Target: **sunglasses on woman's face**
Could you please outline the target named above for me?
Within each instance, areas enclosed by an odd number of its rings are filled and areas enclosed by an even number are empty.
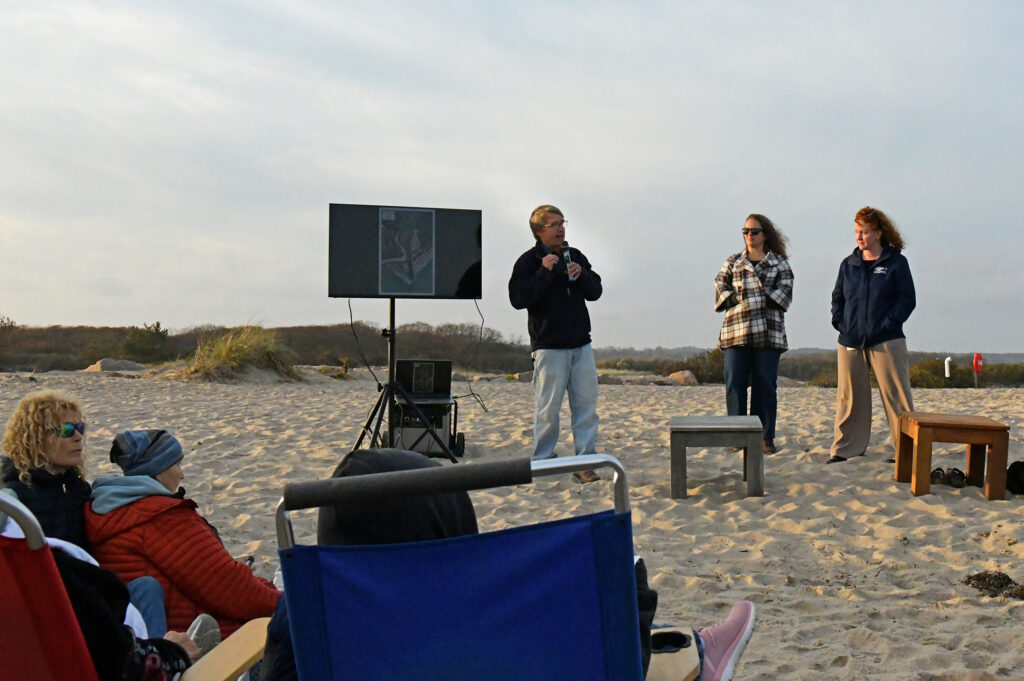
[[[64,423],[57,426],[54,429],[58,437],[64,439],[73,437],[73,436],[76,431],[84,436],[86,431],[86,425],[83,421],[78,423]]]
[[[742,228],[741,232],[744,236],[748,235],[758,235],[762,233],[762,228]]]

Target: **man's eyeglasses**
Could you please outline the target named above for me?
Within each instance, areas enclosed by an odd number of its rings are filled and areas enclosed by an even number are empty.
[[[563,220],[555,222],[549,223],[544,225],[545,228],[555,228],[564,227],[568,224],[566,220]]]
[[[749,235],[757,235],[761,234],[763,230],[760,228],[745,228],[745,227],[740,230],[744,236]]]
[[[86,431],[86,425],[83,421],[78,423],[64,423],[55,427],[54,430],[58,437],[64,439],[73,437],[73,436],[76,431],[84,436]]]

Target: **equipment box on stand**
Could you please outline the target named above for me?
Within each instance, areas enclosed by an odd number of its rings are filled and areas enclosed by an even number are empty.
[[[413,398],[412,402],[425,418],[425,423],[403,398],[398,398],[391,407],[389,422],[395,447],[419,452],[429,455],[444,455],[436,440],[428,434],[428,427],[433,429],[441,438],[447,437],[448,448],[457,456],[462,456],[465,446],[463,434],[457,432],[458,404],[451,396],[432,398]]]

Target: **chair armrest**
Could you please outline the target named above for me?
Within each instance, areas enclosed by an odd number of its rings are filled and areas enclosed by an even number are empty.
[[[646,681],[692,681],[697,678],[700,670],[700,661],[696,644],[692,642],[688,647],[672,652],[652,653]],[[652,632],[652,638],[659,634],[679,632],[692,636],[692,630],[684,628],[654,628]]]
[[[181,681],[233,681],[257,661],[262,659],[270,618],[266,617],[249,621],[194,664],[181,676]]]

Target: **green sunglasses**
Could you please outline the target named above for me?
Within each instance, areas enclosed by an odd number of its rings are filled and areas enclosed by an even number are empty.
[[[72,437],[76,431],[84,436],[86,431],[86,425],[83,421],[78,423],[64,423],[59,425],[54,428],[55,433],[61,438],[64,439]]]

